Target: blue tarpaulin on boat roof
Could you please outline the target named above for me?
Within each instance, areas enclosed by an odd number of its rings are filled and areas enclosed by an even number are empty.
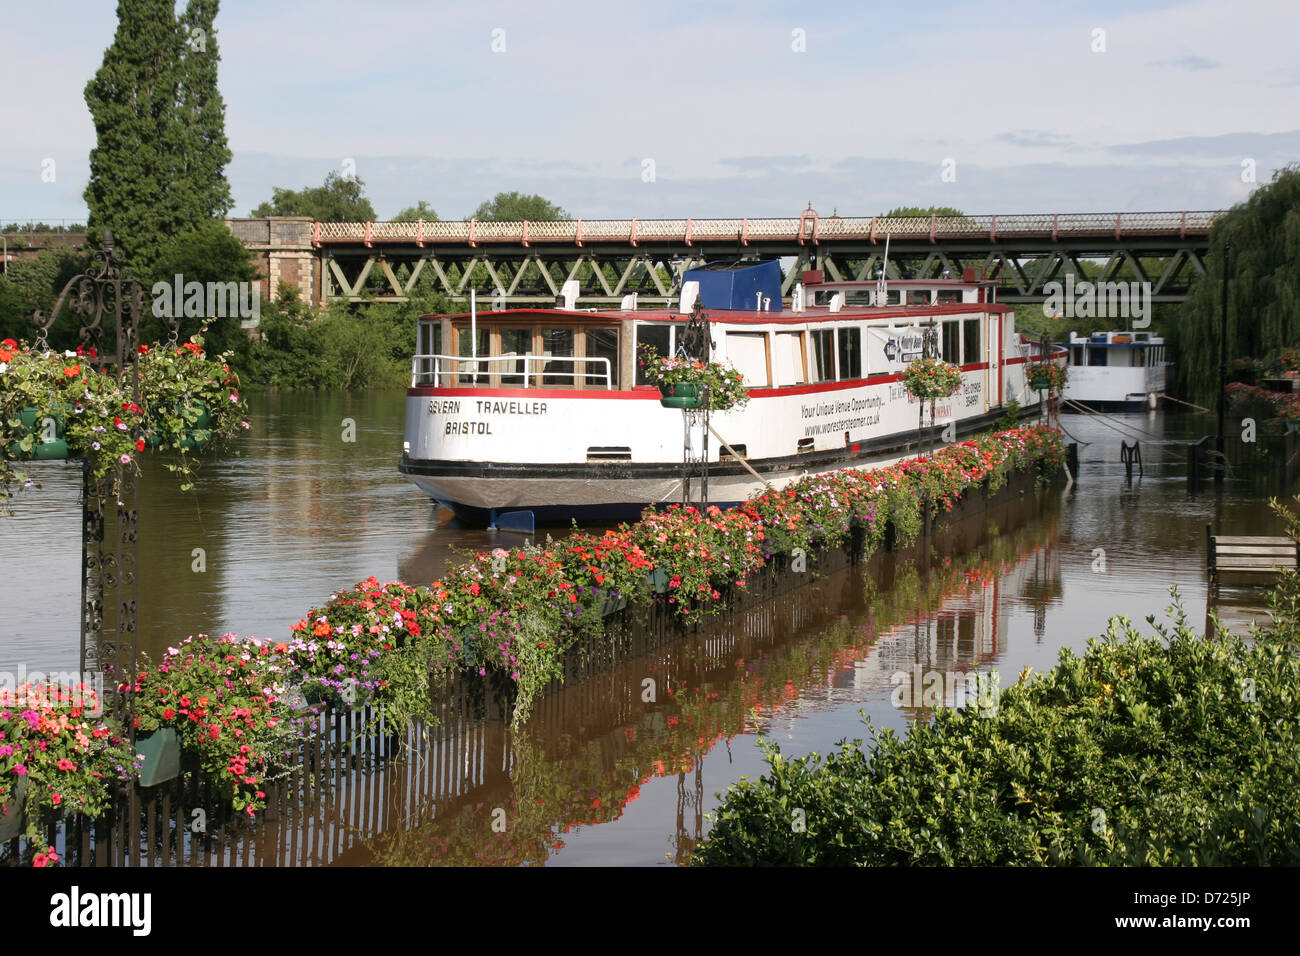
[[[688,270],[684,273],[683,282],[695,281],[699,283],[699,300],[706,309],[757,311],[762,307],[759,300],[760,293],[766,300],[767,311],[782,312],[781,282],[782,278],[779,261],[771,260],[756,263],[718,262]]]

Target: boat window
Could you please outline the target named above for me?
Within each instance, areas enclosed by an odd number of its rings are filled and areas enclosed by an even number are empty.
[[[802,343],[802,332],[777,332],[775,336],[773,352],[773,367],[774,385],[781,386],[801,384],[805,383]]]
[[[811,382],[831,381],[835,380],[835,366],[834,331],[827,329],[810,331],[809,376]]]
[[[870,307],[872,303],[872,291],[868,289],[851,289],[846,291],[845,305],[852,307]]]
[[[733,366],[742,373],[746,385],[750,387],[766,387],[769,383],[767,359],[766,333],[754,333],[726,332],[726,358]]]
[[[914,289],[908,291],[908,304],[926,305],[931,304],[931,291],[923,289]]]
[[[1088,366],[1107,366],[1107,358],[1106,349],[1102,347],[1091,347],[1088,351]]]
[[[900,291],[896,290],[887,290],[885,302],[886,305],[900,305],[902,300]]]
[[[938,291],[938,303],[953,303],[962,301],[962,291],[957,289],[944,289]]]
[[[420,322],[417,346],[417,354],[426,355],[440,354],[441,338],[441,323],[437,321]]]
[[[456,380],[457,384],[466,387],[475,383],[474,372],[486,374],[490,369],[490,363],[482,363],[476,368],[473,363],[458,363],[457,370],[460,374]],[[476,354],[471,344],[471,328],[460,328],[457,337],[458,342],[457,355],[464,357],[469,357]],[[477,331],[477,357],[484,358],[490,355],[490,335],[488,329],[480,327]]]
[[[941,354],[944,361],[953,364],[958,364],[960,360],[960,324],[955,321],[943,321],[941,325],[941,338],[942,350]]]
[[[500,356],[526,356],[532,352],[533,332],[531,328],[508,328],[500,330]],[[493,371],[500,371],[500,385],[523,387],[527,361],[521,358],[513,362],[506,361],[493,363]]]
[[[639,346],[643,344],[651,346],[662,356],[668,356],[672,355],[671,342],[672,327],[665,325],[639,325],[636,330],[636,339],[638,347],[636,385],[649,385],[645,377],[645,371],[640,362]]]
[[[983,353],[981,339],[981,319],[966,319],[963,323],[963,364],[973,364],[980,363],[983,359]]]
[[[839,376],[841,380],[862,378],[861,357],[861,330],[857,328],[840,328],[838,332],[838,354]]]
[[[1083,366],[1083,347],[1073,347],[1071,350],[1071,364],[1075,366]]]
[[[617,387],[619,379],[618,357],[619,333],[617,329],[609,328],[588,328],[585,333],[585,356],[608,359],[610,388]],[[585,383],[587,387],[605,388],[605,363],[588,363],[586,367]]]
[[[542,330],[541,334],[542,356],[548,359],[570,358],[574,356],[574,347],[575,331],[571,328],[551,328]],[[574,363],[566,361],[548,361],[543,364],[542,386],[572,386],[574,382]]]

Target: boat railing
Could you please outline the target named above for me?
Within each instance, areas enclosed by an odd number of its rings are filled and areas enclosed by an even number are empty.
[[[580,377],[596,388],[611,389],[612,376],[610,359],[603,357],[581,357],[516,354],[472,357],[436,354],[416,354],[412,361],[412,386],[423,385],[458,387],[540,387],[533,382],[535,376],[544,376],[543,381],[554,378],[566,379],[574,385]],[[568,366],[569,371],[561,371],[557,366]],[[590,370],[587,366],[595,366],[597,370]]]

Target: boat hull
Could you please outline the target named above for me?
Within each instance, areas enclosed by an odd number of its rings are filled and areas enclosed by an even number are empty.
[[[683,499],[682,468],[680,462],[533,463],[420,460],[405,456],[398,470],[429,496],[467,523],[487,524],[495,512],[531,510],[538,521],[591,520],[621,520],[637,518],[647,506],[666,505]],[[852,468],[879,468],[925,451],[913,429],[840,448],[769,459],[747,460],[747,464],[762,478],[756,478],[740,462],[727,458],[709,464],[708,502],[725,508],[761,492],[767,484],[779,488],[805,476]],[[999,410],[958,421],[954,436],[959,440],[991,427],[1004,412]],[[699,500],[698,478],[692,481],[693,498]],[[1036,409],[1025,409],[1025,416],[1037,415]],[[936,444],[943,444],[936,431]]]

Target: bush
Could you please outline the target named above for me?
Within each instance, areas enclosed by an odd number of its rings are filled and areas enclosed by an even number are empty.
[[[873,730],[870,754],[855,740],[833,755],[790,760],[774,744],[763,745],[771,771],[756,782],[744,780],[730,788],[716,816],[716,825],[692,862],[702,865],[1034,865],[1046,864],[1209,865],[1295,864],[1300,861],[1300,758],[1296,695],[1300,682],[1300,661],[1287,649],[1297,633],[1294,612],[1250,643],[1223,632],[1208,640],[1193,633],[1178,608],[1171,634],[1158,625],[1157,636],[1144,637],[1124,618],[1115,619],[1105,637],[1090,642],[1082,658],[1064,649],[1054,670],[1031,681],[1025,673],[994,702],[940,711],[932,724],[914,726],[905,737]]]

